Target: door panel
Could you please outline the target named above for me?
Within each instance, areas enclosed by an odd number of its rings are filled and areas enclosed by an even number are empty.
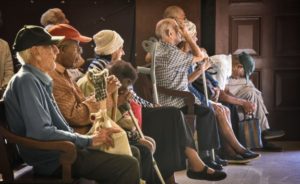
[[[262,92],[265,103],[269,111],[268,119],[271,127],[278,129],[284,129],[287,134],[283,139],[290,140],[300,140],[299,125],[300,121],[298,117],[300,113],[300,43],[300,1],[294,0],[216,0],[216,54],[231,54],[239,50],[246,50],[253,56],[256,61],[256,70],[252,78],[255,84]]]

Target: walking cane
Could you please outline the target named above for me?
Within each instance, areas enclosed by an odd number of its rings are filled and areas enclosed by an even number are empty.
[[[120,109],[121,109],[128,112],[131,118],[134,123],[134,124],[137,129],[139,134],[140,134],[141,138],[143,138],[144,140],[145,137],[143,133],[138,124],[138,123],[134,117],[134,115],[132,111],[129,103],[126,103],[122,105],[121,104]],[[164,180],[159,169],[157,164],[153,156],[152,155],[152,159],[153,165],[158,177],[162,184],[165,184]]]
[[[115,90],[117,91],[112,94],[113,102],[113,106],[111,114],[111,117],[114,122],[116,122],[117,107],[118,106],[117,102],[118,104],[118,90]]]
[[[209,101],[208,97],[207,86],[206,79],[205,70],[202,70],[202,76],[204,91],[206,103],[207,107],[209,107]],[[215,154],[214,149],[211,149],[212,154],[212,158],[215,162]],[[208,58],[208,62],[210,62],[210,58]],[[200,66],[203,67],[203,66],[204,65]]]

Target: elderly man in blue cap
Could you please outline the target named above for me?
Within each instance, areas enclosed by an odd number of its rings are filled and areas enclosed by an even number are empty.
[[[72,174],[76,177],[82,177],[102,183],[139,183],[139,168],[137,160],[129,156],[109,154],[101,151],[87,149],[88,147],[102,145],[113,146],[111,135],[120,131],[113,128],[104,129],[92,135],[81,135],[73,132],[62,115],[52,94],[52,80],[48,74],[56,68],[55,60],[59,51],[56,45],[65,37],[55,37],[50,35],[46,30],[41,27],[28,25],[23,27],[17,34],[13,47],[22,66],[18,73],[12,78],[4,94],[4,100],[6,108],[6,114],[9,126],[14,133],[41,141],[60,140],[71,141],[77,146],[77,158],[72,166]],[[57,152],[43,151],[19,146],[19,151],[24,161],[33,166],[35,173],[42,175],[57,175],[62,170],[59,164],[59,156]]]

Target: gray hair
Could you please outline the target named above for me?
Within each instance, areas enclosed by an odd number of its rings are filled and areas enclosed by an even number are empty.
[[[29,48],[27,49],[16,53],[16,56],[19,62],[23,65],[27,63],[29,63],[30,59],[31,61],[33,57],[34,57],[31,51],[31,48]]]

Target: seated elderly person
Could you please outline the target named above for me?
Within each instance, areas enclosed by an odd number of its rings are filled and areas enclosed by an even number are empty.
[[[201,61],[207,57],[206,53],[202,52],[196,43],[190,36],[184,24],[178,25],[174,19],[167,18],[161,20],[157,23],[155,33],[160,40],[157,47],[156,54],[156,67],[155,69],[157,81],[157,85],[167,88],[182,91],[189,91],[188,86],[188,68],[194,63]],[[205,158],[207,151],[213,149],[219,149],[220,147],[219,137],[216,118],[213,111],[206,107],[202,106],[200,101],[196,97],[195,109],[195,113],[197,116],[196,127],[197,131],[199,148],[202,158]],[[173,106],[178,108],[185,112],[187,108],[184,103],[184,99],[179,97],[174,97],[161,94],[160,93],[159,98],[160,103],[165,106]],[[186,53],[177,48],[177,44],[181,41],[181,37],[185,38],[191,48],[192,53]]]
[[[68,24],[70,23],[68,19],[66,17],[64,13],[61,9],[57,8],[53,8],[49,9],[45,12],[42,15],[40,21],[41,23],[47,30],[54,25],[61,24]],[[74,67],[67,69],[67,71],[72,81],[76,81],[81,77],[83,76],[83,73],[80,68],[85,62],[83,58],[80,55],[80,58]]]
[[[45,12],[42,15],[40,19],[40,23],[47,29],[51,27],[52,25],[61,24],[69,24],[69,20],[66,17],[63,11],[59,8],[52,8],[50,9],[49,9]]]
[[[1,99],[4,92],[7,85],[14,74],[13,62],[10,50],[8,43],[4,40],[0,38],[0,48],[1,52],[0,57],[0,69],[1,67],[0,74],[0,97]],[[0,19],[1,19],[1,15],[0,14]],[[1,20],[0,21],[1,23]]]
[[[53,37],[46,31],[42,27],[27,25],[20,30],[17,35],[13,46],[18,58],[22,65],[22,67],[17,74],[13,77],[6,90],[4,96],[4,100],[6,108],[6,114],[9,125],[12,131],[17,134],[39,140],[63,140],[73,142],[77,147],[77,156],[76,160],[72,166],[72,174],[76,177],[83,177],[88,179],[95,180],[100,183],[139,183],[139,169],[137,160],[129,156],[109,154],[101,151],[86,149],[91,146],[98,146],[103,145],[112,146],[111,134],[119,132],[113,128],[106,128],[90,136],[77,134],[71,129],[58,108],[55,100],[52,95],[52,81],[48,74],[54,70],[56,65],[55,60],[59,51],[56,45],[62,38]],[[23,147],[19,147],[20,154],[26,163],[34,166],[34,170],[37,174],[46,175],[51,175],[61,172],[57,152],[42,151]]]
[[[189,74],[188,78],[189,84],[189,90],[200,100],[202,104],[210,108],[214,111],[218,121],[218,125],[222,141],[222,153],[219,153],[230,163],[246,163],[255,158],[259,157],[259,155],[247,149],[242,145],[238,141],[232,129],[231,124],[230,117],[230,113],[229,109],[218,102],[218,95],[219,89],[217,81],[213,80],[211,76],[206,70],[211,67],[212,63],[208,60],[204,60],[200,65],[193,64],[189,69]],[[191,22],[187,20],[185,23],[192,38],[197,42],[197,37],[196,26]],[[207,89],[212,93],[211,98],[206,100],[203,90],[203,72],[206,77],[206,82],[208,85]],[[185,41],[181,42],[182,50],[186,52],[190,52],[190,48],[189,44]],[[204,48],[201,49],[206,52]]]
[[[91,123],[89,114],[97,112],[101,108],[105,108],[110,109],[112,104],[111,96],[118,88],[120,84],[117,78],[113,75],[107,78],[107,95],[108,97],[107,104],[100,103],[96,100],[95,95],[86,98],[76,83],[71,80],[66,70],[73,67],[81,59],[81,49],[79,43],[86,43],[91,41],[91,38],[82,35],[73,27],[67,24],[57,24],[59,25],[54,25],[48,30],[51,35],[56,36],[65,36],[64,40],[57,45],[60,52],[57,56],[56,61],[56,69],[48,74],[53,78],[53,93],[59,108],[67,121],[78,132],[84,134],[89,130]],[[146,149],[141,152],[149,154],[141,154],[143,163],[143,167],[151,168],[152,160],[150,151],[145,147],[138,147],[138,151],[136,147],[133,147],[134,156],[139,155],[139,150]],[[149,173],[141,174],[144,180],[144,176],[151,176],[152,174],[150,170]],[[117,126],[115,122],[113,126]]]
[[[185,151],[185,155],[189,163],[190,168],[189,169],[188,173],[193,173],[193,176],[192,176],[188,174],[188,176],[195,179],[218,180],[222,179],[226,177],[225,173],[221,171],[214,171],[215,172],[209,174],[209,172],[212,172],[212,169],[210,169],[204,164],[198,155],[197,152],[194,147],[193,142],[192,136],[188,133],[179,135],[176,136],[180,136],[180,139],[187,139],[189,143],[186,143],[182,145],[182,146]],[[115,75],[116,75],[122,84],[122,86],[120,89],[120,93],[124,93],[129,92],[128,88],[133,84],[136,78],[137,74],[135,70],[129,68],[133,68],[130,64],[122,61],[115,61],[110,68],[110,72]],[[169,131],[168,135],[169,137],[175,135],[176,132],[173,132]],[[165,133],[160,130],[161,128],[156,127],[154,130],[162,133]],[[173,121],[173,125],[174,123],[176,118],[181,120],[182,116],[179,117],[175,117]],[[183,123],[182,128],[183,128],[182,132],[187,131]],[[165,139],[164,142],[165,144],[169,144],[169,142],[166,142],[170,139]],[[198,172],[197,173],[198,168],[203,168],[202,171]],[[207,169],[209,169],[210,170],[208,172]]]
[[[249,81],[249,76],[251,75],[255,68],[254,60],[251,56],[243,52],[238,55],[233,55],[232,60],[232,74],[226,86],[226,90],[235,97],[249,101],[255,104],[256,108],[251,111],[255,117],[259,119],[260,127],[262,131],[263,149],[273,151],[281,151],[281,148],[267,141],[268,140],[284,136],[284,131],[280,130],[275,131],[270,129],[270,126],[267,117],[268,112],[263,100],[262,94],[254,85],[250,79]],[[244,112],[239,112],[242,113]]]
[[[154,138],[157,145],[154,156],[157,162],[163,177],[169,182],[173,182],[174,178],[172,177],[175,171],[184,169],[186,166],[185,157],[187,156],[190,163],[190,167],[188,176],[195,179],[218,180],[224,179],[227,175],[221,171],[214,171],[206,166],[202,161],[197,154],[192,136],[185,124],[181,111],[173,107],[154,107],[152,103],[146,101],[138,96],[131,90],[130,91],[133,101],[142,106],[142,128],[144,133]],[[123,47],[124,42],[120,35],[114,31],[110,30],[102,30],[93,36],[96,45],[95,49],[96,57],[89,67],[91,69],[96,68],[102,70],[102,69],[111,67],[120,60],[121,56],[124,54]],[[86,95],[90,95],[94,90],[92,86],[88,82],[86,78],[81,78],[78,83]],[[117,75],[124,86],[128,86],[128,78],[124,79],[121,75]],[[132,78],[131,83],[134,81]],[[167,135],[166,132],[170,132]],[[113,73],[117,74],[118,72]]]

